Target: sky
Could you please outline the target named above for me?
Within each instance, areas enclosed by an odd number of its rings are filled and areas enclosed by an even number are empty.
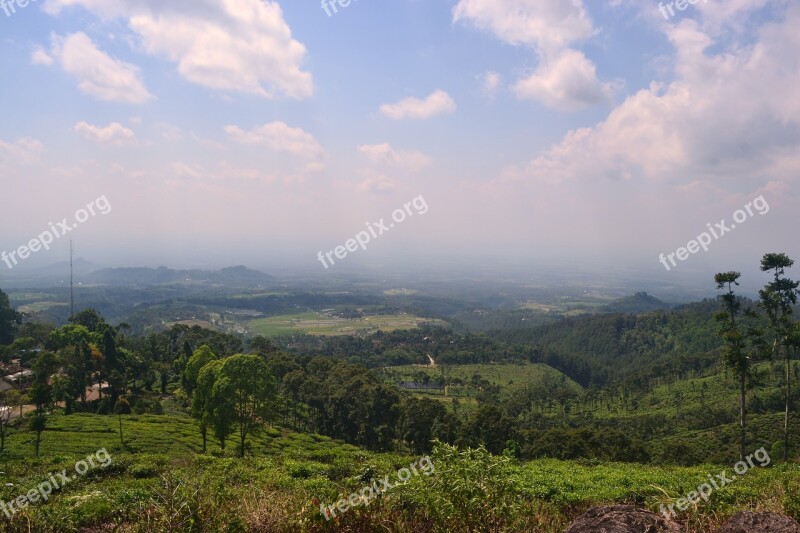
[[[79,256],[104,266],[198,267],[293,265],[324,275],[361,264],[499,262],[504,260],[631,267],[668,279],[681,273],[755,269],[764,252],[782,251],[798,257],[798,174],[800,170],[800,3],[780,0],[704,0],[662,4],[649,0],[354,0],[347,2],[224,0],[5,0],[0,7],[2,110],[0,117],[0,251],[18,253],[0,267],[0,279],[8,273],[64,260],[72,237]],[[22,259],[19,251],[66,219],[71,231]],[[677,252],[724,220],[710,244]]]

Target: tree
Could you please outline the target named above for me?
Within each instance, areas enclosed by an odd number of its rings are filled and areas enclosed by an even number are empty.
[[[55,330],[50,335],[49,344],[52,348],[58,350],[59,362],[63,376],[58,379],[57,399],[65,401],[65,413],[71,415],[76,398],[80,398],[85,405],[86,385],[91,382],[92,370],[95,365],[91,343],[94,337],[85,326],[69,324]]]
[[[760,304],[765,311],[774,337],[773,348],[773,355],[783,350],[785,363],[785,400],[784,423],[784,448],[783,459],[787,462],[789,455],[789,434],[791,363],[792,349],[796,344],[796,327],[792,319],[792,307],[797,304],[798,287],[800,283],[785,277],[785,269],[792,267],[795,262],[783,253],[769,253],[764,255],[761,261],[761,271],[773,273],[773,280],[765,285],[764,289],[760,290]]]
[[[22,315],[13,309],[10,304],[10,301],[6,293],[0,290],[0,346],[7,345],[13,342],[17,331],[17,327],[22,323]]]
[[[214,431],[215,437],[219,440],[221,448],[225,449],[225,441],[231,432],[232,413],[230,398],[223,396],[215,397],[215,386],[223,362],[219,360],[212,360],[201,368],[198,375],[192,398],[192,416],[198,421],[203,443],[203,454],[207,449],[207,433],[210,426]]]
[[[191,395],[196,385],[200,370],[208,363],[218,358],[207,345],[203,345],[195,351],[189,359],[184,370],[182,382],[184,388],[189,395]]]
[[[752,360],[750,355],[754,355],[763,344],[761,334],[753,328],[743,331],[741,304],[734,292],[733,287],[739,285],[738,280],[742,275],[738,272],[717,273],[714,278],[719,290],[727,289],[727,293],[720,296],[725,310],[714,316],[721,324],[719,335],[726,343],[723,354],[724,363],[735,372],[739,382],[740,404],[740,460],[744,461],[746,450],[746,383],[751,371]],[[744,315],[754,318],[755,314],[747,310]]]
[[[124,446],[123,432],[122,427],[122,415],[129,415],[131,412],[131,408],[129,402],[124,398],[119,398],[116,403],[114,407],[114,412],[118,415],[119,423],[119,431],[121,444]]]
[[[120,391],[116,385],[110,378],[112,373],[116,371],[120,371],[121,364],[120,363],[116,340],[116,335],[112,327],[107,327],[103,333],[103,352],[104,362],[100,380],[99,388],[101,392],[104,379],[109,382],[112,404],[116,404],[117,399]]]
[[[246,447],[246,437],[254,431],[267,415],[266,408],[274,395],[275,389],[275,381],[263,359],[258,355],[234,355],[224,360],[220,368],[218,377],[214,386],[214,396],[217,401],[222,396],[230,398],[234,416],[234,420],[238,429],[240,442],[240,456],[244,458]]]
[[[498,406],[489,404],[482,404],[478,409],[464,428],[463,435],[466,441],[472,445],[483,444],[487,450],[494,454],[501,454],[505,448],[507,441],[516,438],[517,431],[515,421],[506,416]]]
[[[69,319],[70,323],[84,327],[93,333],[98,331],[105,322],[104,320],[96,310],[89,308],[87,308],[73,315]]]
[[[277,352],[277,348],[273,345],[271,341],[265,337],[260,335],[255,337],[250,341],[249,346],[252,353],[256,353],[265,356]]]
[[[447,441],[452,440],[452,435],[446,435],[439,433],[442,429],[446,429],[450,420],[443,402],[425,398],[420,399],[414,398],[407,398],[402,405],[402,412],[399,423],[400,435],[405,442],[409,443],[415,454],[422,454],[431,451],[434,439]]]
[[[36,408],[34,416],[31,421],[31,430],[36,433],[35,446],[35,451],[37,458],[39,455],[42,434],[46,427],[46,410],[53,401],[53,392],[49,380],[51,376],[56,370],[58,363],[54,354],[46,351],[40,353],[36,359],[33,366],[34,374],[34,382],[29,392],[30,399]]]

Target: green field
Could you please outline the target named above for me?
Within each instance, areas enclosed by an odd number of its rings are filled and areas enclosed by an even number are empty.
[[[414,329],[424,324],[446,325],[443,321],[423,318],[408,314],[396,315],[371,315],[354,319],[348,319],[329,316],[311,311],[305,313],[282,315],[252,320],[246,323],[253,333],[269,337],[274,336],[292,334],[303,334],[329,336],[368,333],[373,333],[377,331],[390,331],[402,329]]]
[[[47,503],[35,502],[9,519],[0,515],[2,531],[310,531],[371,531],[386,523],[385,531],[466,531],[492,522],[495,531],[525,531],[560,532],[578,514],[592,505],[615,502],[636,504],[654,510],[691,492],[710,475],[731,469],[733,465],[702,465],[690,468],[645,466],[634,464],[559,461],[547,459],[521,463],[475,450],[460,450],[446,446],[437,447],[431,455],[435,471],[429,476],[418,475],[382,496],[369,506],[356,508],[329,523],[319,513],[319,502],[330,504],[370,484],[370,479],[391,476],[417,458],[400,454],[368,452],[324,437],[271,428],[252,438],[250,452],[245,459],[236,459],[233,442],[224,453],[213,443],[207,455],[199,454],[201,441],[194,422],[183,414],[123,416],[124,446],[120,445],[117,417],[84,414],[50,416],[43,438],[41,458],[32,458],[33,434],[20,428],[13,431],[8,442],[9,450],[1,459],[0,499],[8,502],[48,479],[49,472],[73,471],[76,462],[104,447],[113,460],[109,467],[93,469],[53,494]],[[796,517],[800,511],[800,466],[772,465],[767,468],[756,467],[678,516],[693,531],[708,531],[742,507],[778,511]]]
[[[63,303],[50,301],[41,301],[19,306],[18,310],[23,313],[35,313],[45,311],[54,307],[66,307],[69,305],[67,303]]]
[[[473,384],[484,380],[499,387],[502,395],[508,395],[517,390],[533,387],[555,387],[569,390],[576,394],[581,394],[583,390],[580,385],[562,373],[545,364],[469,364],[465,365],[437,365],[436,367],[411,365],[387,367],[382,371],[385,378],[396,383],[403,381],[424,381],[424,375],[431,381],[444,379],[448,383],[447,394],[451,397],[474,397],[479,391],[481,386]],[[444,396],[444,391],[424,391],[424,395]]]

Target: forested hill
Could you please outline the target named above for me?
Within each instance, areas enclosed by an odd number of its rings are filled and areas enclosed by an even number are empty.
[[[711,299],[680,306],[671,311],[658,311],[639,315],[621,314],[599,314],[567,318],[555,324],[525,329],[495,330],[488,333],[489,338],[507,344],[533,346],[539,348],[545,356],[545,362],[561,370],[583,385],[603,386],[612,382],[633,380],[644,386],[652,377],[680,377],[689,373],[705,370],[716,364],[718,359],[712,351],[719,347],[720,341],[716,334],[718,327],[713,315],[719,310],[719,303]],[[574,375],[567,365],[577,359],[584,364],[588,375]]]
[[[600,387],[626,382],[635,388],[643,390],[653,386],[651,380],[675,380],[701,372],[719,364],[715,349],[720,346],[717,334],[718,326],[713,315],[719,311],[719,303],[711,299],[665,310],[636,315],[628,314],[600,314],[566,318],[556,323],[527,328],[496,329],[484,334],[459,334],[443,328],[426,328],[377,334],[367,337],[346,336],[325,338],[300,335],[275,339],[283,348],[299,354],[336,356],[375,367],[411,364],[428,364],[428,353],[440,364],[464,364],[526,361],[549,364],[585,387]]]
[[[644,292],[639,292],[634,295],[619,299],[601,308],[604,312],[637,314],[660,310],[666,310],[670,309],[674,306]]]

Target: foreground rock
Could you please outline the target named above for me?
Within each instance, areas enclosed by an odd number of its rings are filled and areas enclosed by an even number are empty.
[[[643,509],[629,505],[612,505],[592,508],[573,522],[564,533],[659,533],[664,532],[675,533],[680,532],[680,528],[673,522],[668,521],[664,517]]]
[[[788,517],[775,513],[757,513],[745,511],[736,514],[724,523],[717,533],[800,533],[800,524],[796,521]]]

